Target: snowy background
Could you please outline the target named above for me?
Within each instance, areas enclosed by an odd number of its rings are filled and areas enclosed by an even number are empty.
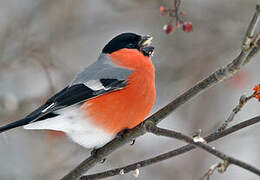
[[[135,32],[139,34],[148,34],[154,36],[153,43],[156,49],[152,60],[156,68],[157,100],[153,112],[164,106],[175,97],[194,85],[198,81],[219,67],[225,65],[238,55],[241,43],[250,20],[254,12],[256,0],[220,0],[216,1],[204,0],[183,0],[181,7],[187,12],[187,19],[193,23],[194,30],[191,34],[178,30],[172,35],[166,35],[162,28],[169,18],[159,16],[159,9],[161,5],[170,6],[174,1],[150,0],[108,0],[62,0],[14,0],[10,1],[0,0],[0,125],[5,124],[21,118],[45,101],[50,95],[66,86],[72,79],[76,72],[95,61],[103,46],[113,37],[123,32]],[[25,131],[21,127],[0,135],[0,180],[7,180],[21,179],[26,180],[54,180],[62,177],[89,155],[90,151],[83,148],[73,143],[62,134],[48,131]],[[251,94],[253,86],[259,83],[259,54],[239,74],[209,90],[193,100],[185,104],[162,122],[159,126],[174,129],[190,136],[200,128],[204,134],[212,132],[226,119],[231,111],[237,104],[241,94]],[[139,179],[168,180],[178,180],[199,179],[208,169],[211,165],[222,161],[201,150],[196,150],[180,156],[140,169]],[[179,141],[148,134],[137,139],[134,146],[127,145],[110,155],[104,164],[99,164],[89,172],[96,172],[122,166],[177,148],[185,144]],[[254,125],[217,141],[213,144],[217,149],[260,168],[259,143],[259,125]],[[257,176],[235,166],[230,166],[225,174],[215,173],[213,180],[230,179],[228,180],[245,179],[256,180]],[[259,115],[260,104],[254,99],[235,117],[235,123]],[[125,175],[109,178],[119,180],[131,180],[135,177],[130,173]]]

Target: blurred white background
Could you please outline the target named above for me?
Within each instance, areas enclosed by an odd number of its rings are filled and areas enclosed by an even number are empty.
[[[187,12],[187,19],[193,23],[194,28],[193,32],[188,33],[178,30],[171,35],[166,35],[162,27],[168,21],[168,17],[160,17],[159,9],[160,5],[169,6],[173,5],[173,0],[164,1],[160,0],[127,0],[100,0],[96,1],[84,0],[14,0],[10,1],[0,0],[0,125],[17,120],[23,117],[46,100],[50,95],[66,86],[72,79],[75,74],[85,66],[95,61],[104,45],[114,36],[123,32],[135,32],[139,34],[148,34],[154,36],[153,45],[157,48],[152,60],[156,68],[157,99],[153,112],[164,106],[174,98],[216,69],[230,62],[239,52],[242,40],[255,8],[257,0],[220,0],[216,1],[204,0],[182,0],[181,8]],[[0,135],[0,180],[7,180],[21,179],[26,180],[47,180],[58,179],[62,177],[89,155],[89,151],[73,143],[62,134],[48,131],[26,131],[22,128],[18,128]],[[200,129],[206,134],[214,131],[228,116],[237,103],[242,94],[251,94],[253,86],[259,83],[259,71],[260,63],[258,54],[239,74],[211,89],[184,105],[163,121],[159,126],[173,129],[190,135]],[[211,165],[222,161],[201,150],[196,150],[151,166],[140,169],[139,179],[168,180],[175,180],[199,179],[208,169]],[[105,163],[98,165],[89,172],[96,172],[122,166],[177,148],[185,144],[179,141],[147,134],[137,140],[134,146],[127,145],[110,155]],[[217,149],[260,168],[259,143],[259,125],[254,125],[217,141],[213,144]],[[235,166],[230,166],[225,174],[214,174],[212,179],[216,180],[259,179],[255,175]],[[235,123],[259,115],[260,103],[253,99],[235,118]],[[109,178],[119,180],[131,180],[135,177],[130,173],[125,175]]]

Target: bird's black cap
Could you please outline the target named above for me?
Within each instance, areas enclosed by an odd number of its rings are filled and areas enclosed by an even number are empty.
[[[136,49],[144,53],[145,56],[149,56],[149,54],[143,51],[144,47],[146,47],[149,45],[152,38],[153,37],[147,36],[141,36],[134,33],[122,33],[114,38],[110,41],[109,41],[107,45],[103,48],[102,53],[106,53],[110,54],[118,50],[125,48],[132,49]]]

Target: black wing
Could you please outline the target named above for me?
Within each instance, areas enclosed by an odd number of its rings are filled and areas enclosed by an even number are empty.
[[[70,86],[68,86],[53,96],[49,99],[48,99],[46,103],[38,108],[23,119],[17,121],[4,126],[0,127],[0,133],[10,129],[28,124],[32,122],[40,121],[49,118],[51,118],[59,115],[55,113],[55,111],[66,107],[85,102],[89,99],[117,90],[124,88],[127,84],[128,83],[124,80],[110,79],[100,79],[100,83],[104,86],[104,88],[99,90],[94,90],[87,86],[83,84],[77,84]]]

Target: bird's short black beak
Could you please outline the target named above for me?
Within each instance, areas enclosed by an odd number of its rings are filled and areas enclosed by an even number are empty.
[[[148,47],[144,47],[142,50],[142,51],[145,56],[149,56],[149,57],[153,55],[154,51],[154,47],[150,46],[146,46]]]
[[[148,35],[144,35],[146,36],[142,36],[140,42],[139,40],[140,51],[144,53],[143,54],[146,56],[150,56],[153,55],[154,47],[150,46],[152,42],[153,37],[152,37]]]

